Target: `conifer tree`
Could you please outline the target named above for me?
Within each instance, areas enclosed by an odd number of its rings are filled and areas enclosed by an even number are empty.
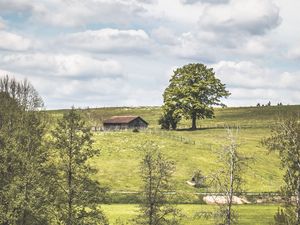
[[[53,177],[53,182],[57,187],[56,198],[55,202],[57,210],[56,210],[58,221],[62,224],[70,225],[85,224],[93,225],[94,224],[108,224],[107,220],[99,207],[99,203],[103,202],[105,189],[100,187],[100,184],[96,181],[92,180],[90,176],[96,172],[88,163],[87,161],[99,153],[98,149],[93,148],[92,134],[83,121],[80,114],[76,109],[73,108],[63,115],[63,118],[58,121],[58,125],[52,133],[53,139],[54,137],[53,144],[57,155],[56,168],[56,176]]]

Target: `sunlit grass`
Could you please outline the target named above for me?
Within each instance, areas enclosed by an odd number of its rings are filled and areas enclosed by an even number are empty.
[[[239,225],[267,225],[273,222],[274,214],[276,213],[278,206],[274,205],[242,205],[233,207],[237,210],[239,217]],[[108,217],[111,225],[118,225],[119,221],[128,222],[135,217],[138,213],[138,206],[131,204],[116,204],[112,205],[103,205],[102,208]],[[182,224],[191,225],[211,225],[215,223],[213,218],[208,219],[195,217],[196,212],[210,212],[214,210],[216,206],[206,205],[194,205],[188,204],[186,205],[178,205],[184,215],[182,222]],[[117,222],[115,221],[120,220]]]

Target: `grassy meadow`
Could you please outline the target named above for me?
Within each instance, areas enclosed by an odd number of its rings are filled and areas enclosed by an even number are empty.
[[[178,193],[201,192],[210,191],[203,189],[196,189],[187,185],[186,181],[192,178],[193,172],[198,169],[202,170],[204,175],[208,175],[220,167],[216,157],[218,151],[226,142],[226,127],[239,127],[238,139],[240,144],[240,151],[244,154],[253,158],[245,173],[245,191],[250,192],[277,192],[282,182],[282,172],[280,169],[280,163],[276,153],[270,153],[261,144],[262,138],[269,136],[271,128],[279,119],[285,117],[290,114],[300,112],[300,106],[272,106],[270,107],[252,107],[230,108],[219,108],[215,109],[215,119],[198,120],[198,125],[199,129],[195,131],[191,131],[187,129],[190,125],[190,120],[183,120],[179,125],[179,131],[164,131],[160,130],[157,122],[161,112],[159,107],[117,108],[112,108],[90,109],[85,111],[89,119],[95,124],[101,124],[103,119],[108,118],[113,115],[139,115],[149,122],[150,126],[148,130],[135,133],[130,131],[100,132],[95,132],[95,146],[100,149],[101,153],[100,157],[93,159],[92,162],[99,171],[96,178],[104,184],[110,186],[111,190],[123,192],[131,192],[138,191],[140,186],[139,171],[139,164],[141,157],[138,146],[142,145],[146,141],[152,141],[158,144],[165,155],[176,163],[176,170],[173,178],[174,188]]]
[[[174,185],[174,190],[179,193],[207,192],[210,189],[196,189],[187,185],[186,181],[190,180],[195,170],[199,169],[207,176],[220,167],[216,157],[217,153],[226,142],[226,127],[239,127],[238,140],[240,145],[239,149],[243,154],[252,158],[251,162],[245,173],[245,191],[250,192],[274,192],[278,191],[282,182],[282,172],[280,168],[280,163],[276,153],[270,153],[261,144],[262,139],[270,135],[271,127],[281,118],[300,112],[300,106],[296,105],[294,106],[287,106],[220,108],[215,108],[215,118],[211,119],[199,120],[197,124],[199,129],[195,131],[188,130],[192,121],[186,120],[182,120],[178,127],[178,131],[166,131],[160,130],[157,122],[161,113],[160,107],[119,107],[87,109],[83,111],[91,126],[101,126],[103,120],[116,115],[138,115],[145,119],[149,124],[149,129],[135,133],[131,131],[94,132],[95,145],[101,152],[100,156],[91,160],[91,162],[99,171],[95,178],[105,185],[109,186],[113,192],[134,192],[138,191],[140,186],[139,169],[139,164],[141,157],[138,147],[146,141],[152,141],[156,143],[170,160],[176,161],[176,169],[173,179]],[[54,117],[60,117],[65,110],[48,111]]]
[[[95,177],[102,184],[109,187],[113,205],[103,205],[103,209],[112,224],[118,224],[117,219],[124,221],[129,220],[137,214],[138,191],[141,185],[139,174],[139,165],[141,158],[139,146],[148,141],[152,141],[156,143],[167,157],[176,163],[176,170],[172,179],[174,194],[174,202],[178,203],[186,216],[182,224],[213,224],[213,220],[195,218],[194,214],[198,211],[212,211],[214,206],[202,204],[201,193],[210,192],[210,187],[197,189],[188,185],[186,181],[190,180],[195,170],[200,169],[206,177],[220,168],[216,155],[226,142],[226,127],[239,128],[238,136],[239,150],[245,155],[252,158],[251,162],[244,172],[244,188],[246,192],[277,192],[283,183],[282,178],[283,172],[280,168],[280,162],[277,154],[273,152],[269,153],[261,144],[262,139],[269,136],[272,128],[278,120],[300,112],[300,106],[272,106],[266,107],[215,108],[215,118],[197,121],[199,129],[194,131],[188,130],[192,121],[184,120],[180,123],[177,131],[161,131],[157,122],[161,113],[160,107],[140,107],[134,108],[126,107],[87,109],[83,111],[91,126],[101,126],[103,120],[116,115],[139,115],[149,123],[149,129],[135,133],[131,131],[114,131],[108,132],[98,131],[94,132],[95,145],[100,151],[100,156],[92,159],[90,163],[99,170]],[[262,205],[253,204],[249,205],[236,206],[241,219],[239,224],[270,224],[277,209],[278,205]],[[48,111],[54,117],[61,117],[63,110]]]
[[[277,211],[278,206],[274,205],[243,205],[239,206],[234,206],[239,216],[239,225],[267,225],[273,222],[274,215]],[[108,217],[111,225],[119,225],[121,221],[124,223],[131,224],[130,221],[132,219],[137,215],[138,211],[137,205],[131,204],[116,204],[112,205],[106,205],[102,206],[103,211]],[[182,224],[193,225],[214,225],[214,218],[205,218],[197,216],[197,213],[206,212],[212,212],[215,208],[215,206],[207,205],[178,205],[178,208],[181,209],[184,216],[182,219]]]

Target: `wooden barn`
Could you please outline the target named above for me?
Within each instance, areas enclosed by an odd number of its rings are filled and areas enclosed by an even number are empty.
[[[103,126],[104,130],[113,130],[132,129],[144,129],[148,127],[148,123],[145,120],[138,116],[114,116],[104,121],[103,122]]]

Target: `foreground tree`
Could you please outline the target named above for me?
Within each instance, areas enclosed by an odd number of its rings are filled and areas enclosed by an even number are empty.
[[[284,210],[280,210],[275,217],[276,224],[286,224],[293,225],[300,224],[300,124],[298,118],[291,118],[281,122],[272,130],[272,134],[270,137],[263,140],[263,144],[271,151],[278,151],[281,162],[282,167],[285,171],[284,177],[285,185],[282,189],[282,193],[284,197],[285,203]]]
[[[212,176],[212,183],[216,192],[220,194],[216,198],[221,198],[224,203],[220,204],[215,216],[217,224],[228,225],[237,224],[238,220],[238,216],[236,212],[232,207],[234,203],[234,196],[239,196],[242,192],[242,187],[243,181],[242,177],[243,171],[246,165],[249,158],[241,155],[238,151],[238,145],[236,139],[236,135],[233,135],[231,130],[228,130],[228,140],[229,144],[224,147],[219,154],[219,159],[218,163],[222,165],[222,169]]]
[[[42,101],[38,94],[30,83],[26,81],[19,82],[6,76],[0,79],[0,175],[0,224],[48,224],[48,220],[50,216],[49,207],[51,206],[47,200],[48,192],[48,181],[45,177],[45,171],[48,157],[47,150],[43,145],[43,139],[45,135],[45,122],[43,114],[37,110],[42,107]]]
[[[221,98],[229,96],[230,94],[226,89],[224,84],[222,84],[220,80],[215,77],[215,74],[212,68],[207,68],[204,64],[189,64],[175,70],[170,82],[163,95],[164,99],[164,114],[167,115],[177,115],[175,116],[181,115],[186,118],[192,120],[192,129],[196,129],[196,119],[212,118],[214,114],[213,106],[218,105],[223,105],[221,102]]]
[[[62,119],[59,120],[58,125],[52,134],[54,139],[53,144],[57,153],[56,169],[55,170],[56,174],[53,178],[53,182],[57,188],[56,199],[57,215],[59,223],[68,225],[87,224],[91,225],[95,224],[108,224],[107,220],[98,205],[104,200],[105,189],[101,188],[98,182],[91,179],[90,176],[96,173],[96,171],[88,165],[87,161],[91,158],[99,153],[99,150],[93,148],[92,135],[89,128],[87,128],[78,111],[73,108],[70,111],[64,114]]]
[[[166,159],[159,150],[158,146],[151,142],[149,142],[140,147],[140,149],[143,153],[143,159],[141,163],[141,173],[143,184],[141,203],[139,207],[140,209],[140,214],[137,218],[135,222],[139,225],[165,225],[170,224],[174,225],[179,224],[179,220],[180,214],[179,210],[174,207],[169,203],[167,195],[170,190],[170,179],[172,174],[174,170],[174,163]]]

